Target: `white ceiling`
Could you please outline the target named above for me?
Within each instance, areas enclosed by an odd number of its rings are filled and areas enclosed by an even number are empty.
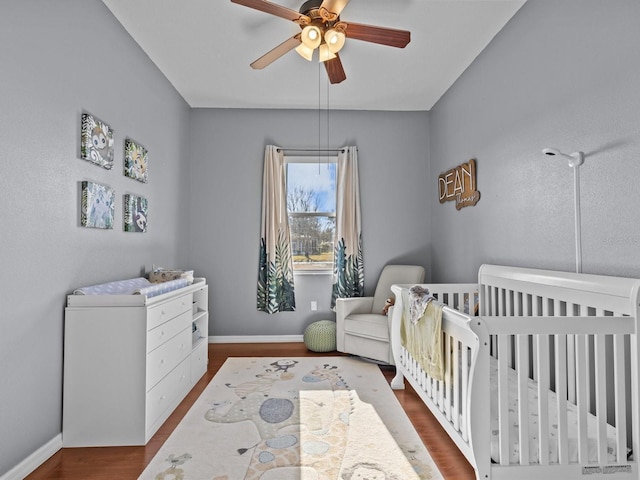
[[[319,103],[332,109],[365,110],[423,111],[430,109],[527,0],[352,0],[342,12],[341,20],[408,30],[412,40],[406,48],[401,49],[349,39],[340,54],[347,78],[343,83],[329,86],[325,70],[317,61],[307,62],[293,50],[262,70],[252,70],[250,63],[300,30],[293,22],[224,0],[102,0],[124,27],[192,107],[237,108],[319,108]],[[279,5],[298,10],[304,0],[271,0]]]

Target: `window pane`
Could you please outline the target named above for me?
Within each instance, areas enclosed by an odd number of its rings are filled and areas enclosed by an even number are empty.
[[[287,162],[287,203],[291,235],[291,248],[295,270],[332,270],[333,264],[336,198],[336,162],[307,163]]]
[[[333,246],[335,227],[335,218],[326,216],[311,216],[298,215],[289,217],[291,236],[291,249],[293,257],[294,270],[332,270],[333,266],[333,256],[334,250]]]
[[[316,212],[335,213],[336,203],[336,163],[287,163],[287,180],[288,206],[289,212]]]

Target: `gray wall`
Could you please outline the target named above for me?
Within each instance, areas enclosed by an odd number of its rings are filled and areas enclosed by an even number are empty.
[[[0,6],[0,222],[2,279],[0,285],[0,476],[61,432],[63,313],[67,292],[82,285],[138,276],[153,265],[186,265],[189,227],[188,125],[190,109],[99,0],[3,0]],[[100,117],[115,129],[115,164],[111,172],[79,159],[80,116],[84,109]],[[113,231],[79,228],[79,181],[90,180],[111,185],[116,191],[116,224]],[[149,181],[146,185],[123,176],[123,139],[127,134],[149,148]],[[123,233],[123,193],[145,195],[149,200],[149,231],[144,234]]]
[[[587,155],[581,170],[581,189],[583,272],[640,277],[640,187],[640,31],[637,24],[640,14],[640,3],[636,0],[573,0],[553,1],[529,0],[431,111],[431,181],[441,173],[471,158],[477,158],[478,184],[482,197],[477,206],[456,211],[452,203],[440,205],[431,189],[432,209],[433,277],[439,281],[473,281],[480,263],[508,264],[574,271],[575,267],[573,173],[564,160],[540,154],[544,147],[556,147],[568,153],[581,149]]]
[[[263,162],[265,145],[273,144],[285,147],[313,147],[318,145],[318,111],[285,111],[200,109],[193,112],[191,130],[193,180],[192,184],[190,264],[196,266],[197,274],[206,276],[210,285],[210,335],[282,335],[301,334],[307,324],[320,318],[335,318],[330,311],[331,276],[295,276],[297,311],[269,315],[256,311],[256,304]],[[428,113],[330,111],[330,146],[357,145],[358,149],[362,212],[366,293],[372,293],[382,267],[387,263],[414,263],[428,267],[430,262],[429,217],[428,124]],[[310,312],[310,300],[318,300],[318,312]],[[328,138],[323,128],[320,139]]]

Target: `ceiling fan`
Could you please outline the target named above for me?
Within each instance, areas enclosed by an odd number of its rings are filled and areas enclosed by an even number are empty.
[[[308,0],[296,11],[265,0],[230,0],[232,2],[292,21],[300,26],[302,31],[280,44],[252,63],[251,68],[262,69],[293,49],[310,62],[314,52],[318,48],[320,61],[324,63],[331,84],[340,83],[347,78],[338,53],[348,38],[400,48],[404,48],[410,41],[410,32],[408,31],[344,21],[340,20],[340,15],[350,0]]]

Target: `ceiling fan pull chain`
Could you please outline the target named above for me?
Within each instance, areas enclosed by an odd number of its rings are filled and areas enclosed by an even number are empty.
[[[320,164],[321,137],[321,64],[319,61],[318,66],[318,175],[322,174],[321,173]]]

